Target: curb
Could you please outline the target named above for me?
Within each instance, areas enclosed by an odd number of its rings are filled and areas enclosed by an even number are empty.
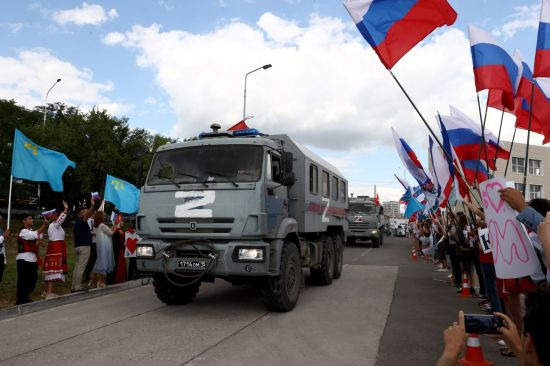
[[[72,293],[60,296],[52,299],[35,301],[30,303],[16,306],[4,309],[0,309],[0,321],[36,312],[45,310],[59,306],[70,304],[123,291],[135,288],[149,285],[149,280],[144,278],[139,280],[128,281],[121,284],[112,285],[99,289],[93,289],[88,291]]]

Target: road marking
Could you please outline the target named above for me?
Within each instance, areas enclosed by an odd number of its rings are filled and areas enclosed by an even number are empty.
[[[369,248],[369,249],[362,253],[361,256],[362,257],[363,257],[367,254],[373,249],[371,248]]]

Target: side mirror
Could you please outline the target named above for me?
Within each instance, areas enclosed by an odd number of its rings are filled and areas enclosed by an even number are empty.
[[[292,172],[293,170],[293,162],[294,160],[292,152],[284,152],[283,155],[283,168],[285,175]]]
[[[282,185],[287,186],[291,186],[295,183],[296,179],[294,173],[292,172],[288,172],[284,174],[282,178]]]

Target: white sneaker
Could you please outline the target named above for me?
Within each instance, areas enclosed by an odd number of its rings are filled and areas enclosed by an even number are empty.
[[[502,347],[506,347],[506,344],[504,340],[501,339],[497,341],[497,344]]]
[[[437,269],[438,272],[447,272],[447,269],[441,268]]]
[[[46,300],[51,299],[53,299],[59,297],[57,294],[53,293],[50,293],[46,295],[45,298]]]
[[[452,278],[452,274],[451,274],[447,276],[449,277],[447,278]]]

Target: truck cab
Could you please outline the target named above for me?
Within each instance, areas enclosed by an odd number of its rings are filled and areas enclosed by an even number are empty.
[[[359,196],[355,198],[351,197],[349,200],[349,208],[347,218],[348,222],[347,243],[351,245],[355,244],[359,240],[367,240],[371,241],[374,247],[378,247],[383,244],[384,232],[383,206],[376,205],[373,199],[367,196]]]
[[[201,283],[221,278],[235,284],[252,283],[260,286],[267,308],[278,311],[289,311],[296,305],[302,282],[302,268],[309,268],[313,283],[328,285],[342,273],[343,247],[347,225],[345,214],[347,207],[347,181],[337,169],[286,135],[266,136],[253,129],[233,132],[209,132],[183,142],[160,147],[154,157],[146,183],[142,189],[137,224],[137,231],[143,239],[137,249],[138,270],[152,274],[156,295],[167,304],[182,304],[190,302],[196,295]]]

